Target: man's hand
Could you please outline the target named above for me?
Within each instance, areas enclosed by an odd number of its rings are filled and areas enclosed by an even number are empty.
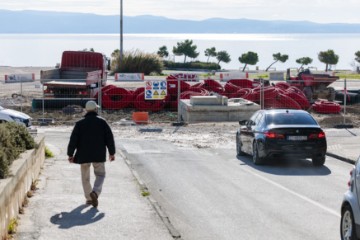
[[[68,159],[68,160],[70,163],[74,163],[74,157],[73,156],[69,156]]]
[[[115,159],[115,155],[109,155],[109,158],[110,162],[114,161]]]

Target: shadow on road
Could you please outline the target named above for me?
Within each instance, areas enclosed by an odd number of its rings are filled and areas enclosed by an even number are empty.
[[[255,165],[252,161],[252,156],[237,156],[237,158],[241,163],[239,164],[244,164],[250,166],[255,169],[264,172],[271,174],[277,175],[302,176],[320,176],[327,175],[331,174],[331,170],[326,166],[326,164],[320,167],[313,166],[311,159],[299,159],[283,158],[271,159],[264,165]]]
[[[56,214],[50,218],[50,222],[56,225],[59,225],[59,228],[63,229],[67,229],[71,228],[75,226],[80,226],[90,224],[98,221],[102,219],[105,215],[104,213],[100,213],[97,209],[92,207],[87,210],[88,211],[83,211],[90,206],[84,204],[74,209],[70,212],[63,212]]]

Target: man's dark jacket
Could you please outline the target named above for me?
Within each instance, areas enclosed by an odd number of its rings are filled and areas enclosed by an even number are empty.
[[[69,156],[73,156],[75,151],[74,162],[76,163],[105,162],[106,160],[106,146],[110,155],[115,155],[115,146],[113,134],[110,127],[105,120],[98,116],[96,112],[88,112],[83,119],[78,121],[75,126],[72,132],[68,146],[67,155]]]

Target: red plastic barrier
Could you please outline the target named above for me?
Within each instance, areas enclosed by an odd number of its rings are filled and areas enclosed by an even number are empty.
[[[143,87],[139,87],[138,89],[137,87],[133,93],[134,99],[140,94],[145,92],[145,88]]]
[[[242,88],[253,88],[253,81],[248,79],[232,79],[226,82],[229,83],[230,83]]]
[[[176,80],[168,80],[167,83],[167,90],[169,94],[177,94],[178,92],[178,81]],[[190,86],[191,85],[184,81],[180,81],[180,92],[186,91]]]
[[[276,97],[280,93],[278,89],[272,86],[268,86],[263,88],[264,98],[264,102],[268,100],[268,99],[272,99]],[[259,87],[257,87],[253,89],[252,90],[245,98],[248,100],[259,103],[260,102],[261,88]]]
[[[116,88],[116,87],[117,86],[113,85],[109,84],[111,85],[106,85],[105,87],[101,88],[102,94],[103,94],[107,91],[111,89]],[[98,99],[98,97],[99,93],[97,92],[94,96],[94,98]]]
[[[190,87],[187,91],[191,91],[200,93],[204,96],[206,96],[210,94],[209,91],[203,88],[199,87],[192,87],[194,86]]]
[[[203,88],[207,89],[209,91],[215,92],[220,94],[224,94],[225,92],[224,88],[223,87],[218,81],[211,79],[208,79],[204,80],[204,83]]]
[[[248,88],[241,88],[243,89],[239,89],[237,92],[229,94],[228,93],[228,98],[244,98],[251,93],[252,89]]]
[[[117,88],[112,88],[107,90],[107,91],[102,94],[102,107],[105,109],[111,109],[116,110],[124,108],[129,106],[133,101],[133,94],[127,90],[123,88],[115,87]]]
[[[301,109],[301,107],[296,101],[289,97],[281,93],[279,93],[276,97],[269,99],[267,99],[264,103],[265,108],[279,108],[296,109]]]
[[[289,87],[284,94],[289,97],[298,102],[302,109],[306,110],[307,109],[310,107],[310,104],[308,100],[305,96],[301,91],[298,91],[292,87]]]
[[[306,96],[303,91],[298,88],[299,87],[292,86],[287,89],[286,90],[286,91],[290,91],[295,92],[300,95],[302,95],[305,99],[306,97]]]
[[[231,94],[235,93],[241,89],[241,87],[235,85],[229,82],[227,82],[224,87],[226,93]]]
[[[291,85],[285,82],[277,82],[275,85],[275,87],[280,88],[284,90],[288,89]]]
[[[331,114],[335,114],[340,113],[341,109],[341,107],[338,103],[322,100],[320,101],[316,101],[312,106],[313,109],[318,113]]]
[[[185,91],[181,93],[180,98],[181,99],[190,99],[191,96],[204,96],[199,92],[189,91]]]
[[[143,92],[136,96],[134,103],[135,108],[140,111],[149,111],[156,112],[160,111],[164,109],[165,103],[167,100],[168,99],[162,100],[145,100],[145,93]]]
[[[198,83],[197,83],[191,86],[192,87],[197,88],[198,87],[203,88],[204,84],[205,83],[200,82]]]

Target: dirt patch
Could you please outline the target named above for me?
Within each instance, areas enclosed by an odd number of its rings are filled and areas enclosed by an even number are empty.
[[[53,119],[52,125],[72,125],[84,116],[85,112],[81,107],[73,106],[73,108],[69,108],[47,111],[43,113],[40,111],[33,112],[29,106],[25,106],[21,109],[35,120],[32,122],[36,125],[42,119]],[[332,128],[342,124],[349,124],[356,128],[360,128],[360,104],[346,106],[346,114],[341,113],[339,114],[320,114],[313,111],[309,111],[316,120],[317,120],[321,127],[326,128]],[[100,114],[110,123],[118,123],[121,121],[131,121],[132,117],[133,109],[122,109],[124,110],[110,111],[104,111]],[[154,113],[149,112],[149,122],[153,124],[156,123],[162,123],[169,124],[178,121],[177,112],[165,111]],[[214,124],[220,124],[219,122]]]
[[[317,120],[321,127],[326,128],[332,128],[342,124],[352,125],[355,129],[360,127],[360,104],[355,104],[353,105],[347,105],[345,109],[345,115],[344,113],[344,109],[341,110],[343,111],[339,114],[319,114],[312,111],[311,113],[313,117]]]

